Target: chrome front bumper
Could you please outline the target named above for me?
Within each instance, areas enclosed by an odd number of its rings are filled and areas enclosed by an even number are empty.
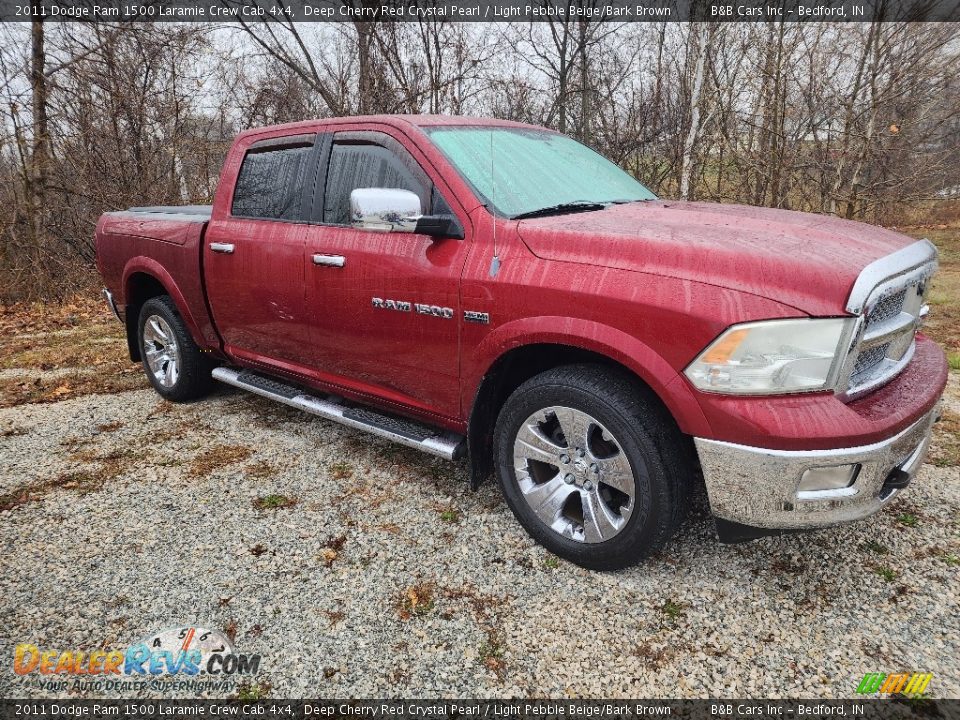
[[[719,519],[751,527],[785,530],[821,527],[858,520],[879,511],[912,479],[924,461],[929,444],[933,425],[940,413],[939,403],[920,420],[891,438],[871,445],[831,450],[796,451],[771,450],[700,438],[695,438],[712,512]],[[798,487],[805,471],[842,465],[861,465],[853,485],[841,489],[799,492]]]

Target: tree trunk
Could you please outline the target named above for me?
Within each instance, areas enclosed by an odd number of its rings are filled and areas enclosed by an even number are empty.
[[[372,54],[374,41],[372,24],[365,21],[358,21],[354,23],[357,32],[359,77],[358,78],[358,109],[360,114],[369,114],[374,111],[375,104]]]
[[[33,19],[31,30],[31,60],[30,77],[32,101],[32,142],[31,153],[30,202],[32,245],[36,252],[44,244],[47,177],[49,138],[49,132],[47,110],[47,82],[45,71],[44,27],[41,19]]]
[[[691,50],[696,53],[696,58],[690,98],[690,122],[684,141],[681,162],[681,169],[679,187],[679,192],[682,199],[687,200],[691,199],[692,194],[691,183],[694,167],[694,148],[699,131],[700,119],[700,106],[703,87],[707,51],[706,32],[701,25],[695,25],[690,29],[693,34]]]
[[[592,89],[590,77],[587,47],[589,19],[580,19],[579,24],[579,41],[581,93],[581,117],[580,140],[584,143],[594,145],[591,136],[591,95]]]

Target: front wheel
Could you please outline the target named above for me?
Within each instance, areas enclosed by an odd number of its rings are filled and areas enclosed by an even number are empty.
[[[495,453],[500,484],[510,509],[533,538],[555,554],[590,569],[611,570],[630,566],[662,547],[678,525],[685,509],[690,478],[688,449],[671,418],[653,397],[625,374],[598,366],[583,365],[552,369],[527,381],[509,397],[498,418],[495,436]]]
[[[166,399],[176,402],[184,402],[201,397],[209,392],[212,386],[211,368],[213,364],[194,342],[172,300],[167,296],[159,296],[147,300],[141,309],[139,317],[139,339],[141,355],[145,372],[156,392]]]

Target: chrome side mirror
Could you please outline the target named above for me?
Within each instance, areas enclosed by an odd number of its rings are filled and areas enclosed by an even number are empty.
[[[422,216],[422,210],[419,197],[413,192],[402,189],[372,188],[359,188],[353,190],[350,195],[351,216],[353,228],[387,232],[399,232],[412,233],[416,231],[417,223]]]
[[[453,214],[431,215],[423,215],[419,196],[409,190],[390,188],[358,188],[351,192],[350,199],[352,228],[386,232],[416,233],[441,238],[451,238],[464,239],[464,232],[462,226]]]

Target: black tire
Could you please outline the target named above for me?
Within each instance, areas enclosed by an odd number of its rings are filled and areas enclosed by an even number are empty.
[[[536,541],[555,554],[580,566],[598,570],[618,570],[634,564],[662,548],[685,515],[694,472],[692,447],[658,399],[648,389],[623,372],[597,365],[571,365],[549,370],[523,383],[506,401],[496,422],[494,452],[499,481],[507,503],[521,524]],[[560,497],[571,490],[556,523],[570,522],[568,538],[542,520],[525,496],[515,467],[514,444],[528,419],[549,407],[570,408],[587,415],[597,423],[588,425],[586,446],[600,438],[614,458],[622,453],[632,471],[635,495],[631,498],[605,484],[603,474],[594,474],[597,467],[605,468],[602,459],[585,471],[582,460],[573,473],[564,474],[560,464],[539,463],[544,469],[535,473],[527,460],[521,460],[525,486],[531,497]],[[599,525],[582,521],[578,540],[576,520],[568,521],[566,512],[585,518],[584,503],[596,503],[596,498],[586,499],[587,489],[606,494],[611,508],[620,500],[620,514],[611,514],[621,525],[609,539],[598,533]],[[546,481],[538,482],[534,475],[539,474],[558,488],[558,494],[537,492],[530,488],[546,488]],[[562,431],[558,437],[554,427],[552,439],[563,447],[570,447]],[[549,420],[536,426],[545,435],[550,434]],[[585,542],[587,525],[593,527],[593,541]],[[593,457],[594,448],[586,448],[586,463]],[[556,480],[563,477],[570,489],[563,489]],[[577,474],[577,485],[570,485],[572,474]],[[591,485],[589,477],[601,479]],[[558,414],[552,414],[559,427]],[[551,503],[548,515],[555,509]]]
[[[138,320],[138,339],[144,371],[157,393],[166,399],[175,402],[185,402],[197,399],[209,393],[213,384],[211,371],[214,364],[210,356],[200,350],[190,335],[172,299],[168,296],[157,296],[146,301],[141,309]],[[162,371],[163,379],[159,378],[157,373],[151,366],[150,354],[165,346],[158,342],[151,342],[148,338],[157,336],[155,330],[147,328],[147,321],[162,319],[155,327],[162,327],[165,333],[168,329],[173,337],[176,361],[170,375]],[[169,370],[169,362],[158,364]]]

